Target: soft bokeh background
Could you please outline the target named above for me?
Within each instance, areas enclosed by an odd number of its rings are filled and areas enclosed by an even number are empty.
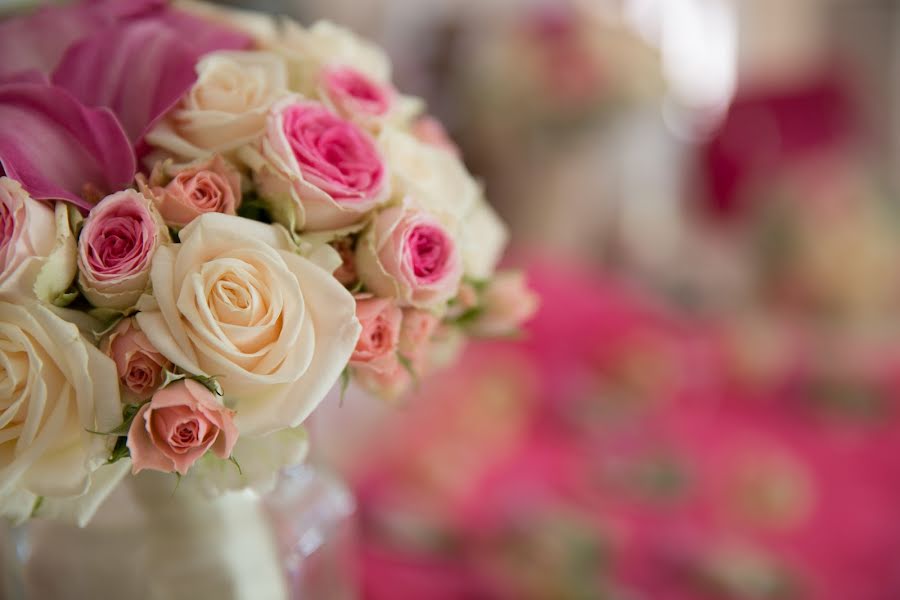
[[[900,199],[895,165],[900,164],[900,5],[890,0],[376,0],[266,2],[266,7],[309,21],[325,17],[348,25],[389,48],[399,88],[427,97],[431,111],[444,122],[515,234],[507,263],[523,267],[543,298],[542,309],[517,340],[471,344],[460,365],[428,381],[402,405],[385,407],[359,393],[325,407],[315,426],[317,460],[340,472],[357,493],[356,573],[361,596],[368,599],[890,600],[900,598],[900,282]]]
[[[231,4],[292,15],[307,24],[323,17],[348,26],[388,48],[399,89],[426,97],[431,112],[444,123],[513,231],[507,264],[522,268],[542,297],[542,308],[517,339],[471,343],[459,364],[422,383],[413,396],[390,407],[354,389],[342,401],[333,396],[313,420],[314,461],[349,483],[357,507],[342,569],[322,576],[364,600],[898,600],[900,590],[900,180],[900,3],[891,0],[266,0]],[[3,11],[26,1],[0,0]]]

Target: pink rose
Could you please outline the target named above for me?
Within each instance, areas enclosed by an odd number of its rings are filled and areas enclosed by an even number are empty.
[[[210,449],[222,460],[230,457],[239,432],[233,422],[234,412],[224,407],[206,387],[193,380],[182,380],[156,392],[150,401],[142,406],[135,416],[128,433],[127,445],[131,453],[133,474],[145,469],[167,472],[176,471],[182,475],[186,474],[189,468]]]
[[[216,155],[206,161],[195,163],[177,172],[171,179],[165,174],[163,165],[156,165],[147,184],[139,180],[141,191],[153,201],[164,221],[170,226],[183,227],[201,214],[212,212],[234,215],[241,202],[241,184],[239,172],[220,156]]]
[[[372,138],[355,124],[340,117],[321,104],[290,97],[274,105],[269,113],[266,132],[260,144],[242,149],[240,157],[252,170],[261,195],[269,204],[275,219],[286,226],[298,230],[324,230],[341,228],[359,222],[368,212],[388,199],[390,191],[387,168]]]
[[[354,379],[361,387],[381,398],[390,401],[397,400],[410,390],[414,382],[412,375],[409,371],[400,361],[395,358],[381,370],[371,369],[358,369],[354,371]]]
[[[86,298],[93,306],[122,310],[132,307],[148,286],[151,261],[160,243],[168,240],[168,231],[146,198],[134,190],[126,190],[108,196],[92,209],[84,223],[78,242],[79,285]]]
[[[342,116],[364,125],[370,124],[373,120],[388,114],[394,103],[394,92],[386,86],[375,81],[352,67],[340,66],[323,69],[321,73],[321,94]]]
[[[415,138],[428,145],[443,149],[458,157],[460,155],[460,151],[457,145],[452,140],[441,122],[435,118],[429,115],[425,115],[416,120],[412,126],[412,133]]]
[[[41,263],[40,259],[50,254],[54,247],[55,233],[55,221],[54,212],[50,205],[33,200],[18,182],[3,176],[0,180],[0,294],[7,297],[33,296],[32,287]]]
[[[440,223],[427,214],[406,206],[389,208],[378,214],[359,242],[357,250],[357,268],[361,279],[370,291],[382,297],[397,297],[401,305],[424,308],[435,307],[445,302],[455,295],[459,287],[462,275],[462,264],[455,240]]]
[[[497,274],[488,284],[481,298],[482,312],[472,326],[471,332],[481,336],[499,336],[511,334],[534,315],[539,307],[539,298],[526,284],[524,272],[506,271]]]
[[[357,297],[356,315],[362,326],[362,331],[350,360],[350,366],[379,371],[390,370],[397,359],[396,354],[400,338],[400,329],[402,313],[392,299],[372,297],[367,295]]]
[[[123,319],[104,341],[101,349],[114,360],[119,378],[121,384],[140,399],[146,399],[163,383],[165,370],[171,368],[172,363],[156,350],[147,337],[138,327],[136,321],[130,319]]]

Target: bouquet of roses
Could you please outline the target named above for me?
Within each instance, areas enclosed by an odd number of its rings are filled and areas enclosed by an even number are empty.
[[[86,523],[106,494],[130,471],[151,470],[174,473],[214,492],[272,481],[280,468],[303,459],[306,441],[301,425],[338,380],[354,380],[381,396],[396,397],[457,348],[466,335],[508,334],[533,311],[534,300],[517,273],[494,275],[507,234],[437,122],[422,113],[422,102],[399,94],[391,85],[389,60],[376,48],[327,22],[306,29],[293,22],[192,3],[172,5],[161,0],[96,0],[42,10],[0,23],[0,415],[0,514],[17,519],[39,516],[68,517]]]

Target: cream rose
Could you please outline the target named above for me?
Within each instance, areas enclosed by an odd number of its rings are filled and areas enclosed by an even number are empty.
[[[383,154],[392,171],[394,197],[411,196],[425,210],[437,217],[452,231],[457,233],[465,274],[476,279],[486,279],[492,274],[508,240],[508,233],[502,222],[484,198],[482,190],[456,155],[444,149],[421,141],[412,135],[395,128],[386,128],[379,139]]]
[[[203,158],[215,153],[226,154],[253,140],[264,131],[268,108],[287,92],[287,72],[284,60],[272,53],[255,51],[219,51],[205,56],[197,65],[198,80],[178,106],[146,136],[148,143],[172,155],[188,160]]]
[[[15,518],[28,518],[39,497],[45,497],[54,504],[53,513],[63,512],[59,503],[71,502],[79,509],[78,519],[84,522],[99,502],[90,486],[95,472],[108,458],[114,438],[88,432],[112,430],[122,422],[116,367],[113,361],[84,340],[75,326],[63,320],[40,303],[14,304],[0,302],[0,513]],[[127,470],[127,465],[116,469],[117,478]]]
[[[151,343],[163,355],[187,373],[220,377],[226,404],[236,410],[236,422],[241,436],[260,435],[299,425],[320,402],[346,365],[360,333],[353,297],[329,273],[297,254],[286,229],[222,214],[210,213],[200,216],[180,232],[181,243],[158,249],[151,272],[153,296],[145,295],[138,304],[137,321]]]
[[[320,21],[307,29],[293,21],[287,20],[282,24],[280,35],[271,41],[267,48],[286,59],[289,68],[291,89],[309,95],[314,95],[319,81],[319,73],[322,68],[329,65],[339,65],[350,66],[374,81],[383,84],[389,83],[391,78],[391,68],[390,61],[381,49],[357,36],[348,30],[325,21]]]
[[[0,177],[0,284],[0,299],[30,299],[36,296],[43,301],[53,303],[68,289],[76,274],[75,241],[70,228],[66,204],[58,203],[55,208],[31,198],[18,182],[7,177]]]

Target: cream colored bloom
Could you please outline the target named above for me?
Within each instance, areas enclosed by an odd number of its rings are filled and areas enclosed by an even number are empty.
[[[379,83],[388,84],[391,79],[391,67],[389,59],[381,49],[359,37],[350,31],[326,21],[317,22],[311,28],[305,28],[293,21],[285,20],[282,24],[280,34],[268,45],[268,49],[287,59],[291,89],[312,96],[318,84],[318,76],[321,69],[326,66],[350,66]]]
[[[327,272],[297,253],[286,229],[213,212],[200,216],[180,232],[180,244],[159,248],[151,272],[153,296],[145,295],[138,304],[139,313],[136,318],[154,348],[187,373],[220,377],[226,403],[237,411],[236,421],[242,437],[260,435],[299,425],[319,403],[344,369],[360,332],[353,297]]]
[[[75,326],[63,320],[40,303],[13,304],[0,302],[0,514],[18,519],[28,518],[40,496],[51,502],[53,514],[67,514],[66,504],[76,509],[72,516],[84,523],[99,503],[97,493],[111,490],[110,477],[116,479],[124,474],[125,468],[96,472],[108,458],[113,437],[89,433],[93,431],[109,431],[121,424],[122,417],[115,363],[86,342]],[[102,475],[103,485],[92,490],[92,478]]]
[[[198,79],[179,105],[146,136],[147,142],[169,154],[187,160],[203,158],[215,153],[226,154],[255,139],[263,132],[269,107],[287,92],[287,72],[284,60],[273,53],[257,51],[220,51],[206,55],[197,65]]]
[[[58,203],[55,207],[32,199],[17,181],[6,177],[0,177],[0,228],[6,233],[0,243],[0,297],[8,300],[19,299],[31,300],[36,296],[43,301],[51,303],[67,290],[76,275],[75,241],[69,226],[68,213],[65,203]]]

